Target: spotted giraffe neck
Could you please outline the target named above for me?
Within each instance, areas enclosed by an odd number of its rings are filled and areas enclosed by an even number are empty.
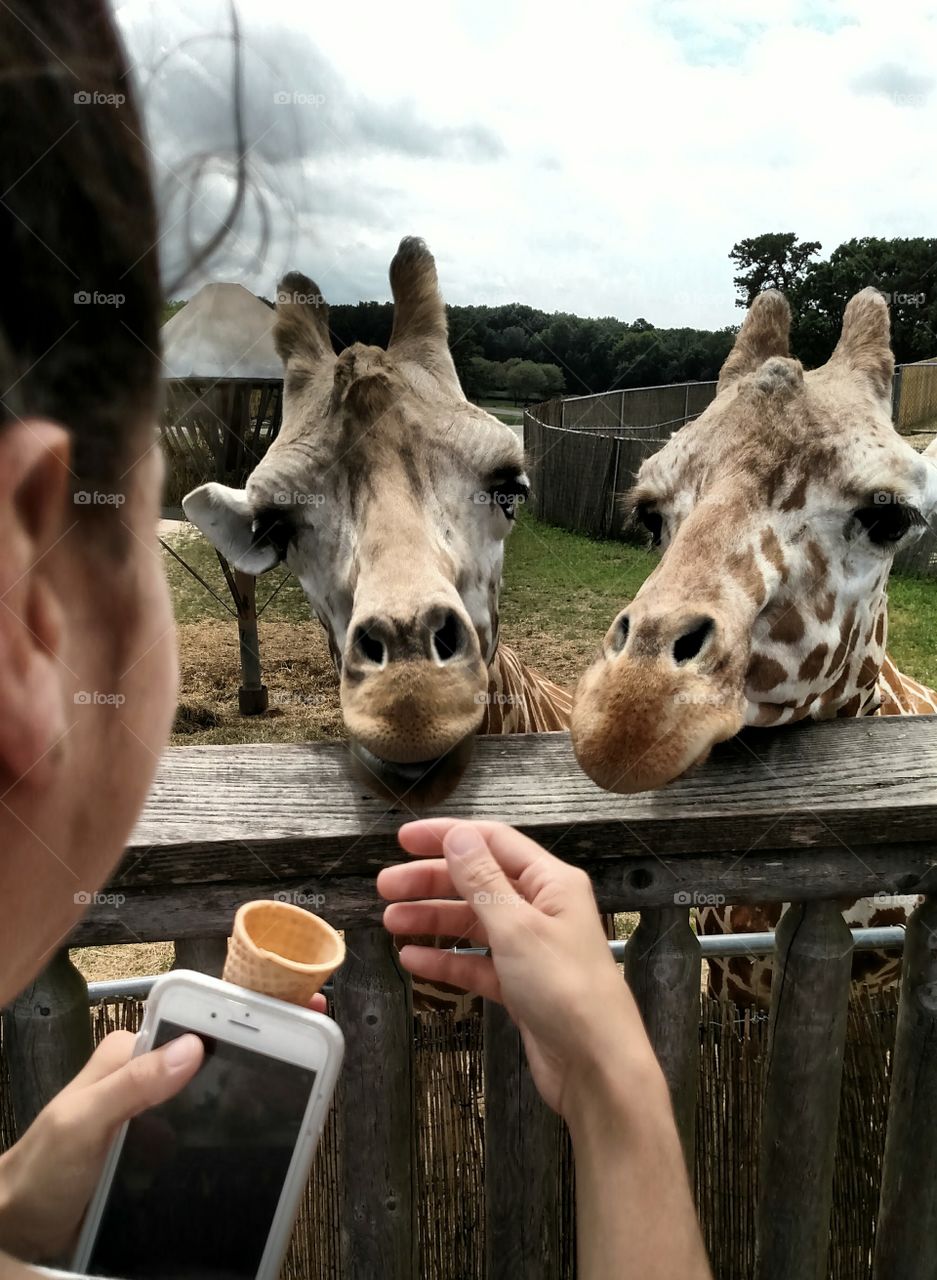
[[[876,684],[876,696],[866,701],[858,716],[937,714],[937,692],[899,671],[893,660],[886,653]],[[762,956],[709,962],[709,988],[712,995],[732,1000],[736,1004],[766,1006],[770,1001],[772,958]],[[699,930],[704,934],[761,932],[775,928],[787,903],[762,906],[705,907],[698,910]],[[894,896],[886,904],[866,897],[843,905],[844,918],[850,927],[875,927],[903,924],[919,899],[912,896]],[[853,958],[853,980],[877,991],[896,985],[900,978],[901,960],[895,953],[875,952],[856,952]]]
[[[566,731],[569,727],[572,699],[571,694],[524,664],[513,650],[506,645],[500,644],[488,669],[489,681],[485,714],[478,732],[485,735]]]

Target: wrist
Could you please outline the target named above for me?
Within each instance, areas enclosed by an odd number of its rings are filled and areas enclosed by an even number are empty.
[[[616,1144],[674,1127],[672,1108],[666,1081],[651,1047],[647,1043],[636,1047],[628,1046],[623,1052],[594,1055],[582,1062],[571,1078],[563,1100],[563,1113],[573,1140],[606,1141]]]

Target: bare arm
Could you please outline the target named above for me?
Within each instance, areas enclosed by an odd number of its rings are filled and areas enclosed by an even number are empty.
[[[429,979],[449,982],[505,1004],[521,1033],[533,1077],[544,1100],[566,1120],[572,1137],[577,1173],[579,1273],[585,1280],[598,1280],[627,1269],[647,1280],[707,1280],[710,1276],[667,1089],[632,996],[610,957],[588,878],[510,827],[495,823],[462,823],[440,818],[405,825],[399,834],[402,846],[422,861],[387,869],[378,877],[378,890],[393,903],[385,912],[385,927],[397,934],[434,934],[490,947],[491,957],[457,955],[447,950],[406,945],[400,954],[404,967]]]

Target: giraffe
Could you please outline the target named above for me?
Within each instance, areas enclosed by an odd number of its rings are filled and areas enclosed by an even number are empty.
[[[887,653],[887,580],[895,551],[915,536],[937,505],[937,468],[899,437],[891,422],[892,357],[887,303],[875,289],[865,289],[849,300],[837,346],[827,364],[809,373],[789,353],[790,307],[778,291],[764,292],[753,303],[721,371],[713,404],[643,464],[628,501],[662,553],[659,563],[604,637],[602,650],[575,690],[571,729],[577,759],[593,780],[606,789],[628,793],[662,786],[706,758],[714,744],[732,737],[744,726],[786,725],[805,719],[937,712],[937,695],[898,670]],[[770,961],[735,960],[710,965],[711,990],[743,1003],[765,1004],[770,994]],[[775,926],[781,906],[702,908],[699,925],[707,932],[754,931]],[[845,912],[851,925],[898,923],[915,899],[908,898],[882,909],[867,899]],[[879,988],[897,980],[900,961],[868,953],[857,957],[853,976]]]
[[[452,359],[434,259],[422,239],[403,238],[389,271],[395,311],[388,349],[355,344],[336,356],[331,341],[326,304],[316,284],[300,273],[289,273],[278,285],[274,337],[284,368],[283,428],[241,490],[210,482],[189,493],[182,503],[187,516],[236,568],[257,576],[284,561],[299,580],[310,606],[324,627],[340,683],[341,712],[358,776],[372,789],[409,808],[437,802],[452,791],[469,764],[475,735],[567,730],[572,695],[523,664],[500,639],[498,605],[505,539],[529,490],[521,445],[512,429],[465,399]]]

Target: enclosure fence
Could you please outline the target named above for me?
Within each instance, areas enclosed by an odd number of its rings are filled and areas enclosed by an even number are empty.
[[[531,481],[530,511],[540,519],[595,538],[647,538],[643,531],[634,531],[626,499],[643,462],[665,445],[675,432],[699,416],[715,397],[717,382],[702,382],[623,390],[550,401],[527,407],[524,412],[524,441]],[[893,396],[893,415],[897,429],[917,439],[937,431],[937,362],[898,367]],[[937,528],[931,526],[894,558],[895,571],[931,577],[937,576]]]
[[[931,1280],[937,1268],[937,858],[935,849],[937,738],[927,718],[829,722],[791,730],[750,732],[716,749],[707,764],[660,793],[619,797],[599,790],[578,769],[567,734],[479,739],[473,769],[456,796],[435,808],[436,814],[505,819],[590,874],[602,912],[640,912],[623,966],[667,1078],[717,1278]],[[335,977],[332,1009],[347,1038],[347,1053],[333,1114],[318,1156],[285,1275],[295,1278],[553,1280],[574,1275],[573,1178],[565,1135],[532,1086],[517,1033],[501,1007],[487,1005],[480,1023],[413,1018],[411,986],[382,927],[376,871],[401,857],[394,835],[403,815],[361,791],[340,745],[253,745],[170,749],[121,867],[75,930],[72,945],[176,940],[180,961],[191,967],[217,967],[235,908],[246,899],[275,895],[310,902],[345,933],[348,958]],[[80,1066],[92,1046],[86,989],[64,950],[4,1015],[0,1124],[7,1141]],[[693,903],[792,903],[779,925],[770,1020],[701,1001],[701,951],[690,920]],[[900,999],[849,1000],[853,941],[840,907],[856,896],[926,894],[907,928]],[[96,1032],[137,1021],[139,1005],[118,1000],[95,1010]]]

